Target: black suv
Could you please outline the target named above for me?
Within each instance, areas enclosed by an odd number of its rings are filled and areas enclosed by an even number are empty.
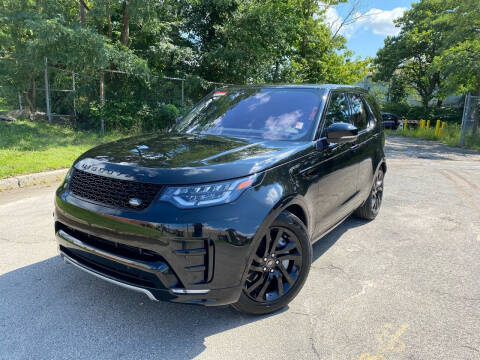
[[[391,113],[381,112],[382,117],[384,125],[384,128],[389,129],[397,130],[397,129],[402,122],[402,118],[396,115]]]
[[[144,293],[151,299],[211,306],[229,304],[246,313],[260,314],[272,312],[286,305],[297,295],[306,280],[312,260],[312,244],[353,213],[365,219],[375,219],[381,204],[386,166],[383,148],[385,142],[381,115],[373,98],[360,88],[335,85],[299,85],[289,86],[229,87],[214,91],[203,99],[167,133],[138,136],[95,147],[77,159],[55,195],[55,229],[60,253],[65,261],[107,281]]]

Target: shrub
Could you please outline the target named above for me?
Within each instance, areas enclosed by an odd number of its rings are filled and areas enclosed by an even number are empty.
[[[180,114],[179,109],[175,105],[171,104],[157,104],[159,105],[155,108],[150,117],[144,124],[143,129],[147,131],[156,130],[161,130],[166,129],[170,127],[175,124],[176,120]]]
[[[457,124],[447,124],[445,128],[441,130],[439,136],[435,136],[435,126],[431,126],[430,128],[409,128],[396,131],[387,130],[387,134],[394,135],[400,135],[409,137],[413,137],[422,139],[439,141],[450,146],[459,146],[460,134],[461,126]],[[470,135],[465,137],[464,147],[469,149],[480,150],[480,136],[474,136]]]
[[[133,101],[107,101],[102,108],[97,101],[91,102],[89,106],[88,116],[80,122],[82,128],[95,129],[99,129],[102,117],[105,122],[105,126],[107,131],[113,130],[122,132],[129,131],[135,133],[139,133],[143,131],[156,131],[165,129],[173,125],[179,115],[179,110],[173,104],[158,104],[153,107]]]
[[[386,103],[382,105],[382,111],[389,112],[410,120],[418,120],[422,119],[434,121],[439,120],[449,123],[456,123],[460,124],[462,119],[462,108],[458,108],[449,106],[439,107],[431,107],[427,109],[420,106],[411,106],[405,103]]]

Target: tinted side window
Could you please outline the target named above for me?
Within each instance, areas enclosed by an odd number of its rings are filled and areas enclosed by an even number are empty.
[[[351,115],[347,97],[345,93],[333,93],[331,97],[327,108],[324,129],[327,129],[330,125],[334,123],[341,122],[351,123]]]
[[[380,109],[373,96],[369,94],[366,94],[366,96],[367,104],[371,113],[370,118],[371,116],[371,127],[375,127],[376,120],[380,120],[382,119]]]
[[[368,124],[369,117],[369,113],[367,108],[363,99],[360,95],[356,94],[349,94],[350,97],[352,109],[353,124],[357,127],[359,131],[367,128]]]

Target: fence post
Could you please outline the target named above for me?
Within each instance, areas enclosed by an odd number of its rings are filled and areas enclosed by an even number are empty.
[[[46,105],[47,117],[49,122],[51,123],[51,118],[50,99],[49,85],[48,76],[48,64],[47,57],[45,57],[45,89]]]
[[[77,117],[76,108],[76,87],[75,78],[75,74],[76,73],[72,72],[72,81],[73,99],[73,107],[74,115],[75,119]]]
[[[23,111],[22,102],[21,95],[22,94],[18,93],[19,109],[21,111]]]
[[[472,94],[468,93],[465,98],[464,108],[462,118],[461,131],[459,143],[460,146],[464,146],[464,142],[466,130],[466,125],[470,104],[471,99],[471,95]]]
[[[104,135],[105,133],[105,123],[103,117],[103,113],[102,113],[105,100],[104,93],[104,73],[101,69],[100,71],[100,97],[101,117],[101,134]]]
[[[184,80],[182,80],[181,83],[181,104],[183,108],[184,105]]]

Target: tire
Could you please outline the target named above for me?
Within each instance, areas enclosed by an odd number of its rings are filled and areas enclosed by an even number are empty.
[[[382,202],[383,197],[384,179],[384,172],[382,168],[379,168],[375,176],[371,191],[367,199],[362,206],[357,209],[354,213],[356,217],[368,220],[372,220],[376,218],[380,209]]]
[[[283,211],[265,233],[256,248],[253,256],[248,265],[248,273],[243,285],[243,290],[238,302],[231,305],[237,310],[246,314],[259,315],[271,313],[283,308],[294,299],[303,286],[308,275],[312,260],[312,247],[306,227],[298,217],[289,212]]]

